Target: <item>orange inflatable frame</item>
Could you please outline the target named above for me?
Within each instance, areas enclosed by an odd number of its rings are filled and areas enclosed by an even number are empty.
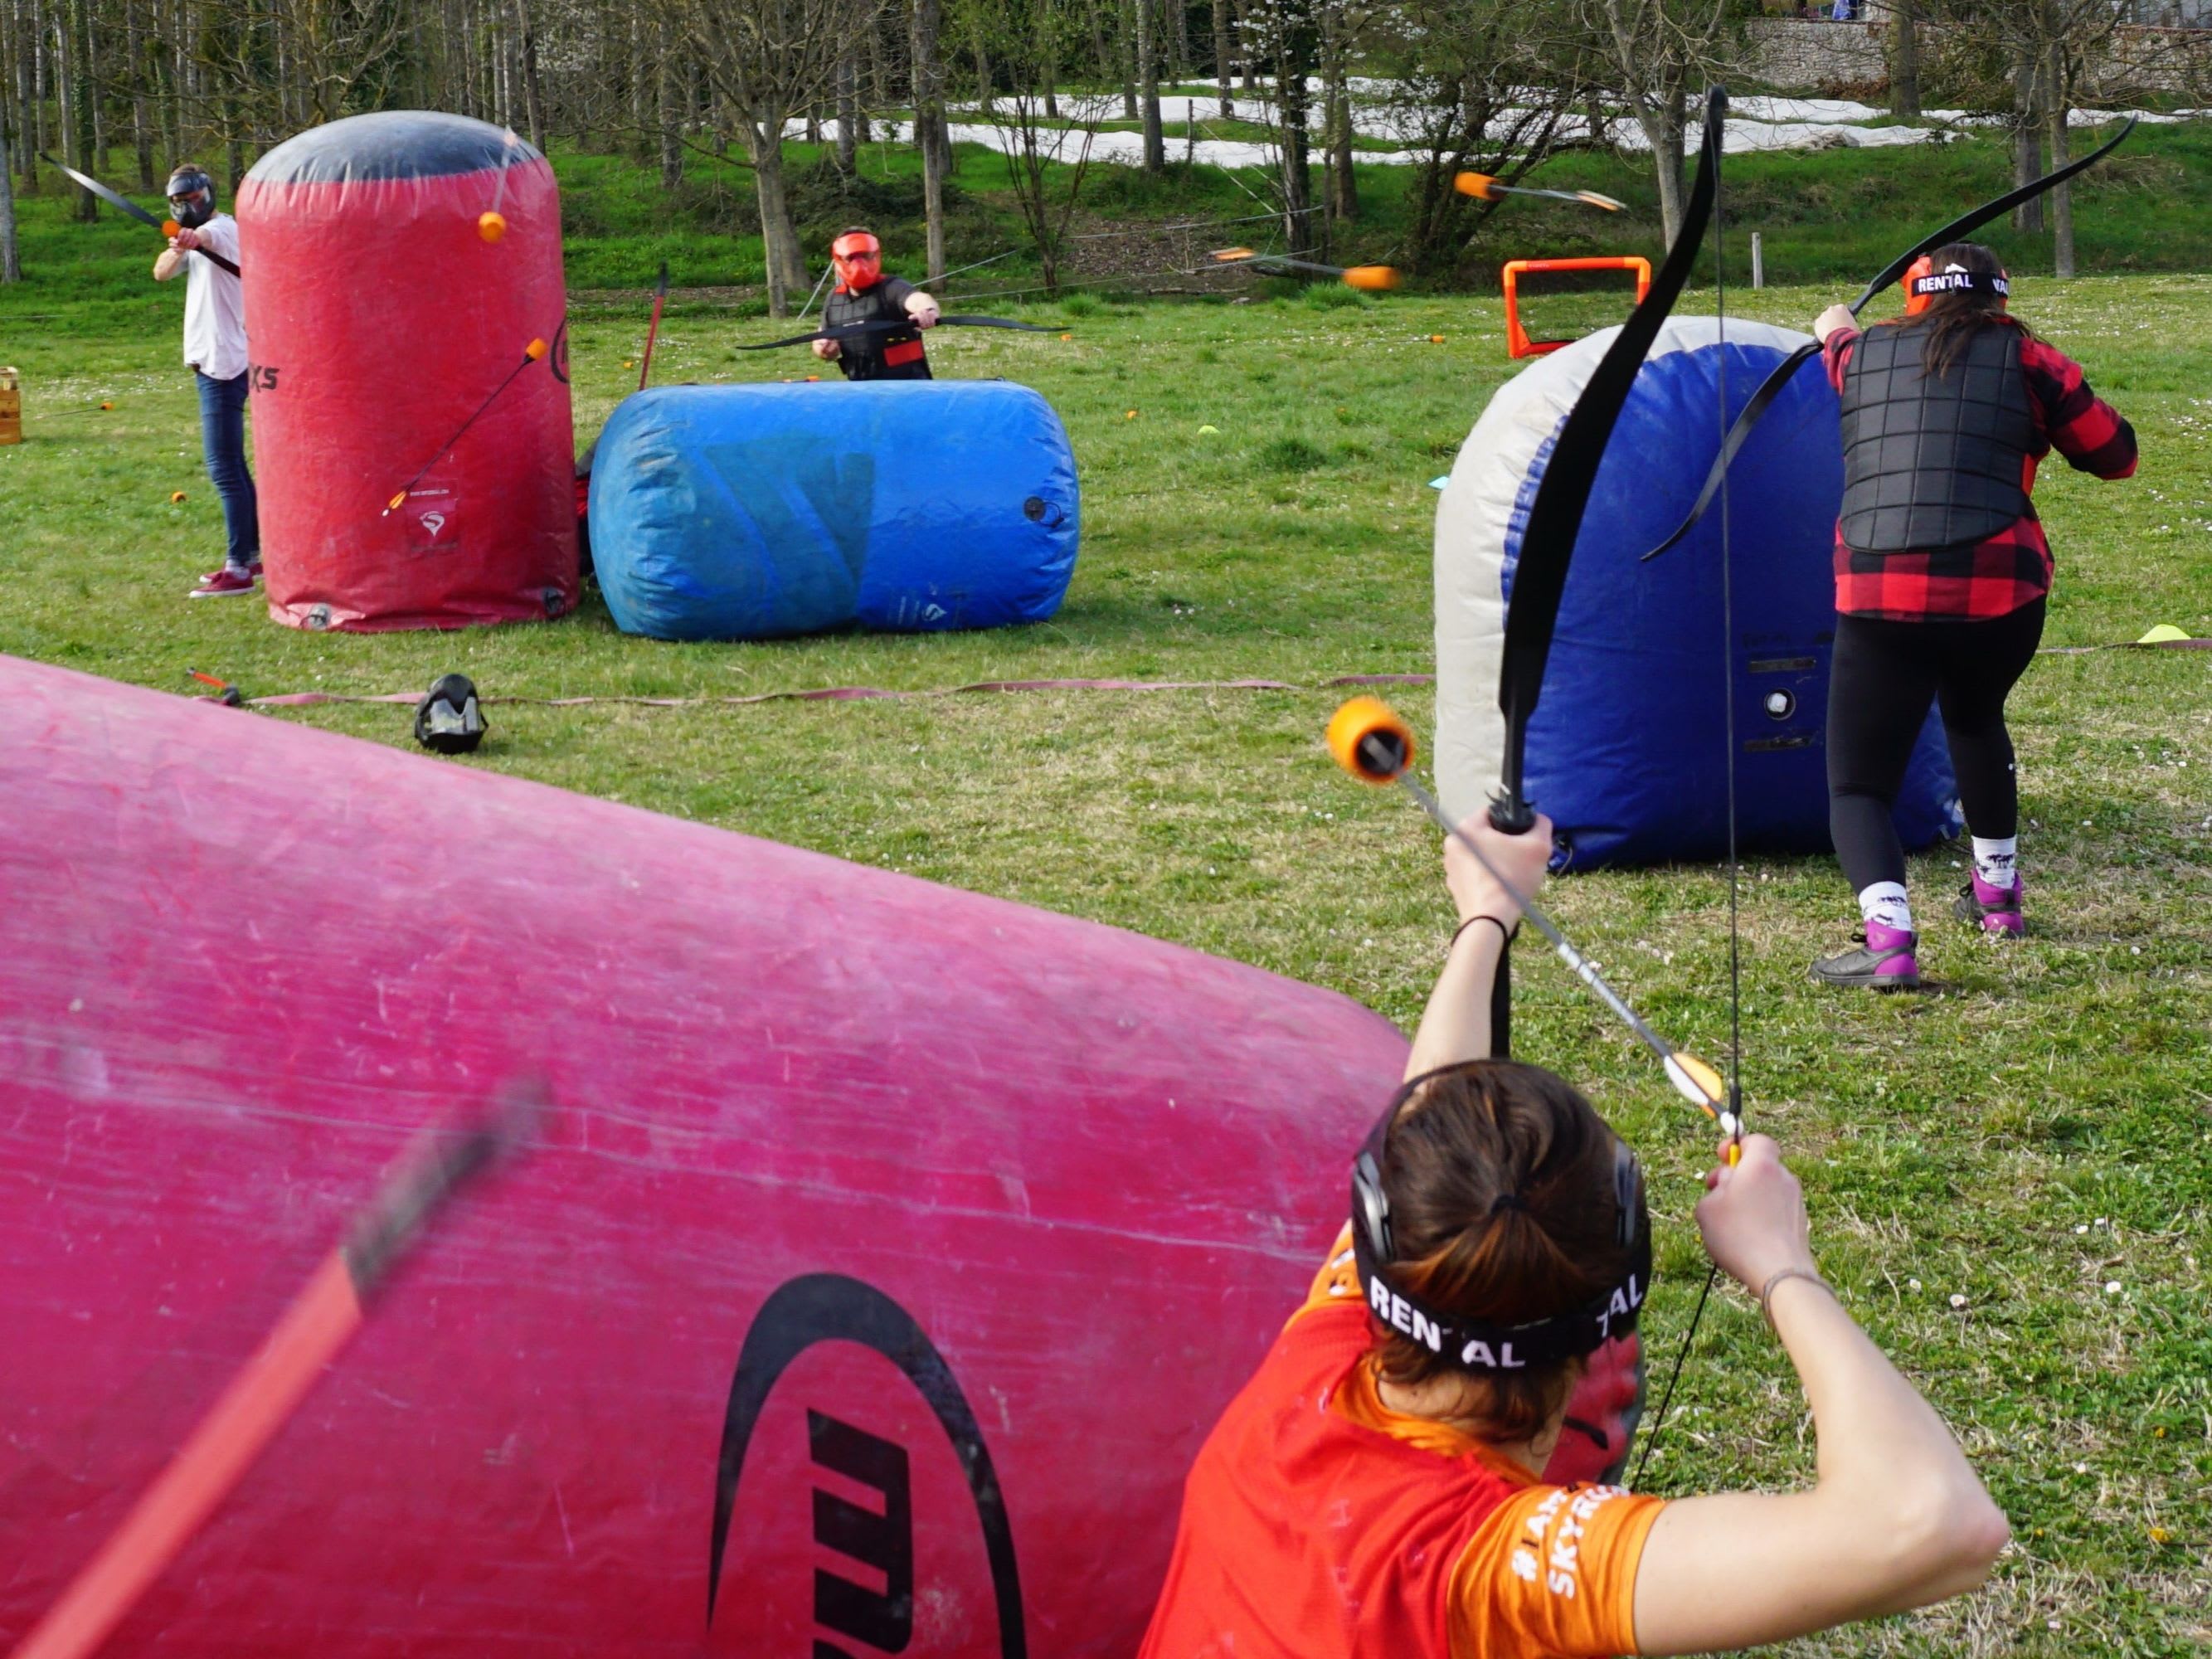
[[[1634,270],[1637,279],[1636,302],[1641,304],[1650,285],[1650,266],[1648,259],[1635,256],[1601,256],[1550,259],[1511,260],[1504,265],[1502,275],[1509,356],[1516,359],[1546,354],[1571,343],[1565,340],[1531,340],[1520,321],[1517,307],[1518,279],[1526,273],[1607,270]]]

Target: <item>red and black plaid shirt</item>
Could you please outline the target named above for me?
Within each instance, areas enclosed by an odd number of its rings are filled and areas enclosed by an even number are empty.
[[[1833,552],[1838,612],[1895,620],[1987,619],[2006,615],[2045,596],[2052,586],[2052,558],[2043,527],[2031,506],[2026,515],[1984,541],[1948,549],[1892,553],[1856,553],[1844,544],[1839,526]],[[2137,466],[2136,439],[2129,423],[2089,390],[2081,367],[2039,339],[2022,338],[2021,354],[2038,441],[2023,466],[2023,490],[2032,490],[2039,460],[2055,447],[2072,466],[2107,480],[2130,477]],[[1846,327],[1831,335],[1823,348],[1829,379],[1839,392],[1858,330]]]

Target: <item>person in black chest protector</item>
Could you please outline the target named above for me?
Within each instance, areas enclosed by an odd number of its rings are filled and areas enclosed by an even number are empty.
[[[935,325],[940,313],[937,300],[903,280],[882,275],[880,241],[865,228],[854,228],[840,234],[832,244],[831,255],[838,283],[822,314],[825,331],[861,323],[903,322],[908,325],[867,333],[843,340],[817,340],[811,348],[819,359],[836,362],[848,380],[932,380],[920,331]]]

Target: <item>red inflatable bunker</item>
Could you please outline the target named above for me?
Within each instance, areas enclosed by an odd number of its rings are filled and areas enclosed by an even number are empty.
[[[574,606],[579,586],[558,196],[551,167],[532,147],[483,122],[432,112],[360,115],[309,130],[267,153],[242,181],[237,205],[252,366],[250,394],[270,615],[295,626],[367,630],[464,625],[558,617]]]
[[[0,1168],[10,1200],[0,1207],[0,1650],[12,1646],[122,1517],[415,1133],[526,1073],[546,1078],[553,1100],[529,1151],[447,1214],[267,1454],[117,1633],[114,1655],[323,1656],[1127,1656],[1161,1583],[1183,1476],[1200,1440],[1299,1297],[1345,1212],[1346,1159],[1401,1069],[1407,1045],[1387,1022],[1339,996],[1127,933],[236,711],[0,657],[0,795],[27,833],[0,840]]]

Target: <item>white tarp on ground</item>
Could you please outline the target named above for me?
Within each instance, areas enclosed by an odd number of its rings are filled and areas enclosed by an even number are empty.
[[[1869,125],[1886,112],[1853,100],[1747,96],[1732,101],[1724,136],[1726,154],[1909,145],[1943,141],[1957,128],[1999,122],[2002,116],[1954,110],[1928,111],[1921,118],[1936,125]],[[1169,157],[1227,168],[1267,167],[1275,164],[1276,147],[1266,143],[1212,137],[1188,138],[1178,133],[1165,141]],[[1355,104],[1354,128],[1361,136],[1413,145],[1417,137],[1395,112],[1377,104]],[[1142,161],[1142,134],[1124,131],[1101,131],[1091,139],[1090,160],[1101,164],[1136,166]],[[1163,124],[1180,127],[1194,122],[1200,131],[1220,118],[1218,99],[1177,94],[1161,99]],[[1006,153],[1019,142],[1018,130],[982,120],[956,122],[949,128],[952,140]],[[2069,125],[2092,129],[2134,115],[2148,125],[2212,117],[2212,110],[2188,110],[2172,113],[2076,109],[2070,112]],[[1064,120],[1119,120],[1122,107],[1118,98],[1081,100],[1061,100]],[[1610,121],[1607,139],[1624,152],[1645,152],[1650,148],[1636,123],[1624,117]],[[1358,165],[1408,167],[1424,159],[1417,148],[1357,152]],[[1237,120],[1264,124],[1273,119],[1273,105],[1267,100],[1241,96],[1231,100]],[[879,118],[871,124],[872,137],[898,142],[911,124]],[[1589,136],[1586,118],[1570,114],[1560,120],[1560,137],[1571,142]],[[1067,131],[1055,158],[1073,162],[1082,151],[1082,134]],[[954,106],[954,114],[975,116],[983,112],[973,104]],[[834,142],[838,125],[834,120],[823,125],[823,137]],[[1048,143],[1060,132],[1048,128],[1039,136]]]

